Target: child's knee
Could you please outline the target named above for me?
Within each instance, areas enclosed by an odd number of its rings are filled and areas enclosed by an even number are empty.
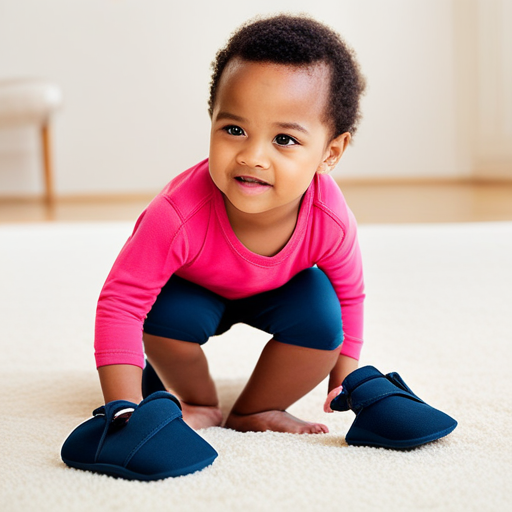
[[[288,327],[275,339],[298,345],[325,350],[333,350],[340,346],[343,340],[341,309],[338,298],[327,276],[317,268],[312,268],[299,273],[290,283],[289,294],[287,304]]]

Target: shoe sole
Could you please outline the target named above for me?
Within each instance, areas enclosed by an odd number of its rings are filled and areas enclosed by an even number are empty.
[[[451,433],[456,428],[457,424],[456,423],[444,430],[435,433],[425,437],[407,440],[398,440],[396,441],[385,438],[357,427],[351,428],[345,439],[348,444],[354,446],[362,446],[379,447],[402,450],[412,449],[417,447],[442,438]],[[368,440],[369,436],[373,439]]]
[[[134,472],[122,467],[108,464],[98,463],[82,463],[63,459],[65,464],[76,469],[105,474],[114,477],[130,480],[137,480],[148,481],[165,479],[166,478],[187,475],[201,470],[209,466],[213,463],[217,455],[205,460],[187,467],[151,475],[142,474]]]

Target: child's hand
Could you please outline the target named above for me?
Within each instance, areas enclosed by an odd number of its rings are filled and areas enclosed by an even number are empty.
[[[340,385],[329,392],[329,393],[324,404],[324,412],[328,413],[332,413],[333,411],[330,406],[331,403],[334,398],[340,394],[342,390],[342,386]]]

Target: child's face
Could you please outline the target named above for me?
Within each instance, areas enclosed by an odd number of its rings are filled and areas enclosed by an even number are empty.
[[[350,139],[348,132],[331,141],[331,128],[325,121],[325,110],[329,85],[329,70],[325,65],[319,64],[309,69],[304,69],[269,63],[259,63],[234,60],[229,63],[222,75],[218,88],[212,119],[209,166],[212,179],[228,201],[226,205],[245,213],[282,212],[286,209],[292,210],[299,205],[302,196],[309,186],[316,172],[327,172],[337,163]]]

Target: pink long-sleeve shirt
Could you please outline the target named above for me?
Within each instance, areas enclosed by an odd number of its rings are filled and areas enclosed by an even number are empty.
[[[335,290],[341,304],[344,338],[341,350],[342,354],[358,359],[362,346],[364,290],[362,267],[355,219],[348,207],[339,188],[330,176],[317,174],[304,195],[294,233],[284,248],[276,256],[268,257],[253,253],[238,240],[229,223],[222,194],[209,177],[208,160],[204,160],[172,180],[139,217],[133,232],[118,256],[100,294],[97,309],[95,335],[95,354],[97,366],[116,364],[144,365],[142,338],[143,322],[163,286],[173,274],[200,285],[228,299],[244,298],[282,286],[300,271],[316,265],[327,274]]]

